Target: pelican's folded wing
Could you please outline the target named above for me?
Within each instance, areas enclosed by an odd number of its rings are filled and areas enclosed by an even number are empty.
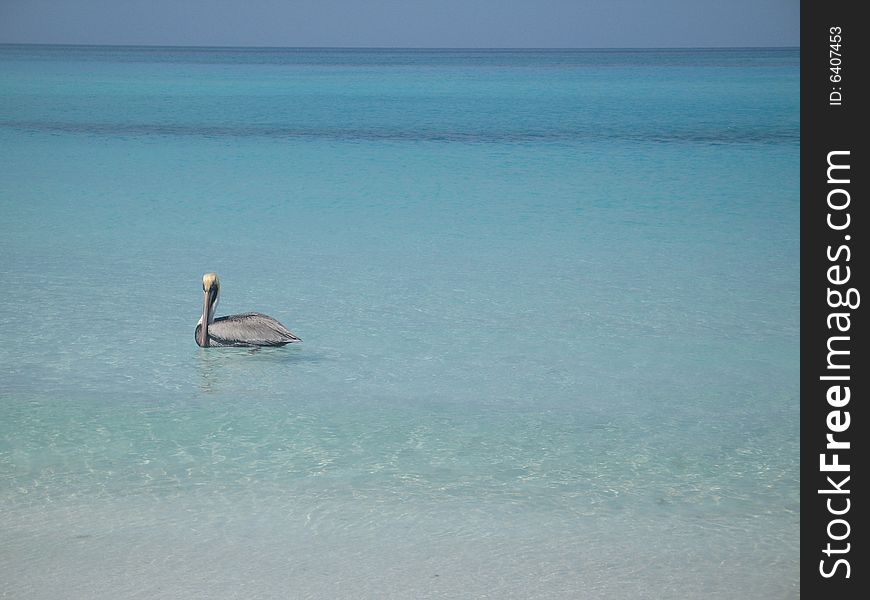
[[[252,312],[216,318],[208,327],[209,338],[214,341],[214,345],[229,346],[281,346],[302,340],[291,332],[282,324],[273,318],[260,313]]]

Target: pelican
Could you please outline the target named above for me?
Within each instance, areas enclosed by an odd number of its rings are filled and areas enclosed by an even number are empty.
[[[200,347],[221,346],[249,347],[266,346],[283,346],[289,343],[302,341],[282,324],[270,316],[255,312],[251,312],[214,318],[214,313],[220,298],[220,282],[216,273],[208,272],[203,275],[202,280],[204,295],[203,313],[197,324],[195,331],[195,340]]]

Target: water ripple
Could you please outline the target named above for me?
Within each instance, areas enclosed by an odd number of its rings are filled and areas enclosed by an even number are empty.
[[[162,123],[119,123],[0,120],[0,127],[24,131],[119,137],[130,136],[161,136],[223,138],[321,139],[337,141],[412,141],[498,144],[547,142],[566,143],[618,140],[658,143],[753,144],[797,144],[800,140],[800,133],[790,128],[756,130],[749,128],[730,128],[684,131],[671,128],[645,132],[615,129],[604,126],[586,129],[532,130],[409,130],[378,128],[309,128],[280,126],[232,125],[203,125]]]

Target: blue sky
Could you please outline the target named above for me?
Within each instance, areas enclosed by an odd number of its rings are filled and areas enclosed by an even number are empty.
[[[5,0],[0,0],[0,43],[145,44],[172,45],[401,47],[654,47],[799,46],[799,0]]]

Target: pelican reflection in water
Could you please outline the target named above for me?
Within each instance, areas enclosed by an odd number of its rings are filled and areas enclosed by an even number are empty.
[[[214,318],[214,313],[220,298],[220,282],[216,273],[210,272],[204,274],[202,279],[204,295],[203,313],[195,329],[195,336],[197,344],[202,347],[218,346],[223,347],[240,347],[283,346],[289,343],[302,341],[282,324],[270,316],[255,312],[251,312]]]

